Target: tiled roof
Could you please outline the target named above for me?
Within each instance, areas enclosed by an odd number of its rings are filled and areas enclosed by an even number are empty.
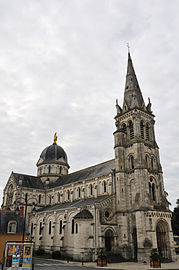
[[[20,185],[19,180],[22,180],[22,186],[24,187],[38,189],[44,189],[43,183],[42,182],[40,178],[40,177],[28,175],[16,173],[13,172],[13,175],[17,185]]]
[[[67,185],[72,183],[79,182],[84,180],[93,179],[97,177],[100,177],[104,175],[107,175],[112,172],[112,171],[115,167],[115,163],[113,158],[112,160],[107,161],[87,168],[74,172],[64,176],[59,177],[57,180],[49,185],[49,188],[55,188],[55,187]],[[22,186],[25,187],[35,189],[44,189],[44,187],[43,183],[40,178],[40,177],[29,175],[22,174],[13,172],[13,175],[17,185],[21,185],[20,184],[19,180],[22,180]]]
[[[24,217],[19,217],[21,216],[17,215],[16,214],[14,211],[2,210],[0,212],[0,234],[7,234],[8,226],[8,222],[11,221],[15,221],[17,222],[16,233],[23,233],[23,227]],[[26,228],[26,234],[27,232],[27,226]]]
[[[112,168],[113,170],[115,167],[115,163],[114,159],[107,161],[90,167],[80,170],[64,176],[58,178],[55,182],[50,185],[51,188],[59,186],[63,186],[69,184],[82,181],[84,180],[93,179],[101,176],[106,175],[112,172]]]
[[[103,200],[108,197],[110,196],[108,195],[104,195],[106,196],[100,196],[96,198],[88,198],[84,200],[79,200],[71,202],[65,202],[63,203],[50,206],[47,206],[38,210],[37,213],[46,212],[48,212],[60,210],[67,210],[73,208],[81,208],[85,207],[89,205],[94,205],[94,204]]]

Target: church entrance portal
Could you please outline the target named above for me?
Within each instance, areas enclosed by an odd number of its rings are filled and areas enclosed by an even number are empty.
[[[169,260],[170,258],[170,253],[169,238],[168,229],[168,225],[165,221],[161,220],[162,221],[159,221],[156,228],[157,242],[158,250],[163,261],[164,260]]]
[[[105,233],[105,245],[106,251],[111,251],[112,249],[114,240],[114,236],[112,230],[108,229]]]

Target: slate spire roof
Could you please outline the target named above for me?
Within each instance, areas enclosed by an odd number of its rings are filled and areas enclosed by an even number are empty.
[[[142,109],[146,111],[146,109],[144,101],[142,95],[137,78],[135,72],[130,54],[130,52],[128,52],[128,61],[126,79],[124,96],[123,109],[124,111],[136,108]]]

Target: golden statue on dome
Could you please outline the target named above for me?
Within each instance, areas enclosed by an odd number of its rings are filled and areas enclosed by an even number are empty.
[[[56,144],[57,140],[57,133],[55,132],[54,136],[54,140],[53,144]]]

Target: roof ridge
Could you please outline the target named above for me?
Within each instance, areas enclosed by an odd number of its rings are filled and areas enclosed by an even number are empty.
[[[28,174],[19,173],[13,172],[13,174],[20,175],[29,176],[37,178],[41,178],[38,176],[36,176]]]
[[[48,205],[44,207],[37,210],[38,212],[51,211],[55,211],[61,209],[68,209],[70,205],[71,208],[78,208],[85,207],[84,205],[80,206],[79,204],[85,202],[87,206],[88,205],[97,203],[97,201],[102,201],[108,197],[110,196],[108,195],[101,195],[96,198],[94,197],[84,199],[80,199],[70,202],[72,201],[67,201],[53,205]],[[58,207],[62,207],[63,208],[58,208]]]

